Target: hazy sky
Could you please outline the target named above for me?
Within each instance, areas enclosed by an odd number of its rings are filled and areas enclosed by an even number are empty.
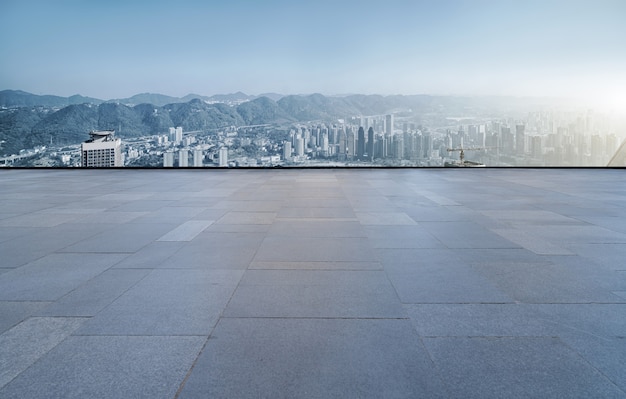
[[[589,0],[490,0],[369,1],[365,0],[270,0],[174,1],[0,0],[0,89],[19,89],[38,94],[72,95],[76,93],[104,99],[128,97],[141,91],[181,96],[191,92],[206,95],[241,91],[251,94],[274,92],[289,94],[320,92],[324,94],[348,93],[591,96],[626,101],[626,0]]]

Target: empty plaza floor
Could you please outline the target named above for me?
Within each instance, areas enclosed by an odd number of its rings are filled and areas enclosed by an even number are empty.
[[[0,170],[0,398],[621,398],[626,397],[626,170],[603,169],[477,169],[119,170]]]

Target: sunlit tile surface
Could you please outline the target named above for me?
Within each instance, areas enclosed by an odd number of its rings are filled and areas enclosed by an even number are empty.
[[[341,398],[422,397],[435,398],[596,397],[626,398],[626,265],[626,175],[623,170],[546,169],[242,170],[12,170],[0,174],[0,398],[150,397],[155,398],[237,397]]]

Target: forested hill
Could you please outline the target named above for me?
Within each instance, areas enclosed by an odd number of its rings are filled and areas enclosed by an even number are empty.
[[[387,113],[408,111],[418,114],[440,112],[444,109],[451,114],[467,113],[468,107],[485,106],[493,107],[494,101],[501,105],[503,101],[486,98],[480,99],[461,97],[417,95],[409,96],[351,95],[343,97],[334,97],[317,94],[306,95],[272,96],[278,100],[263,96],[248,100],[245,94],[237,93],[233,95],[224,95],[222,101],[228,101],[232,104],[199,98],[193,98],[185,102],[175,102],[160,106],[148,103],[130,105],[119,102],[86,101],[63,106],[51,105],[55,101],[69,101],[69,97],[39,96],[40,103],[26,106],[14,106],[0,110],[0,143],[0,155],[16,153],[21,149],[52,143],[78,143],[87,139],[89,130],[115,129],[119,137],[132,137],[165,133],[171,126],[181,126],[186,131],[219,129],[224,127],[293,122],[324,121],[332,123],[339,119],[362,115],[379,115]],[[139,95],[134,98],[151,99],[162,101],[168,98],[158,95]],[[32,98],[25,103],[32,103],[36,100]],[[508,104],[517,101],[513,98]]]

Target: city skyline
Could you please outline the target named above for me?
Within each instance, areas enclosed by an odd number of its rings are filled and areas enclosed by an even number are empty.
[[[242,91],[248,94],[275,92],[284,94],[319,93],[331,95],[350,93],[377,94],[495,95],[565,97],[590,100],[600,106],[626,109],[626,53],[620,47],[626,28],[622,23],[626,5],[623,1],[454,1],[320,2],[305,4],[274,0],[257,3],[242,0],[225,3],[190,1],[176,3],[157,1],[90,3],[75,1],[48,2],[36,1],[4,1],[0,18],[0,53],[0,88],[66,96],[76,94],[105,99],[128,97],[145,91],[181,97],[191,92],[206,95]]]

